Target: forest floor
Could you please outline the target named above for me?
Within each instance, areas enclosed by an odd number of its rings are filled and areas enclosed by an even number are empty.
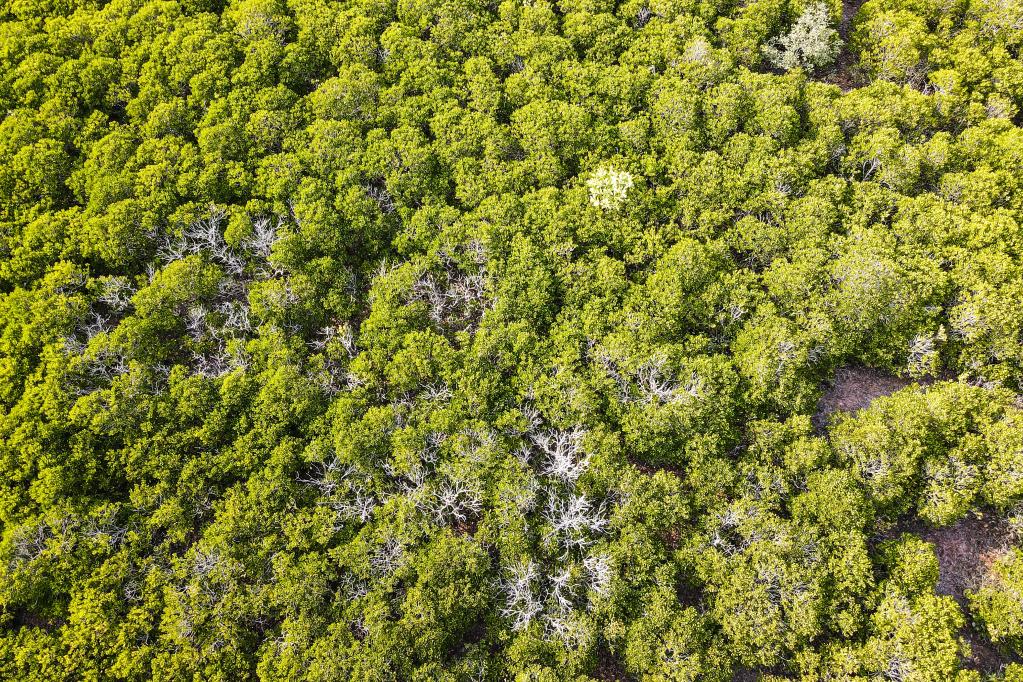
[[[986,574],[992,561],[1009,546],[1009,530],[1004,520],[993,514],[972,514],[946,528],[935,528],[919,520],[900,523],[884,533],[881,539],[893,538],[903,533],[911,533],[934,545],[939,564],[938,594],[950,596],[966,611],[966,591],[976,587],[982,576]],[[818,432],[823,432],[832,415],[837,412],[854,413],[869,406],[877,398],[890,395],[914,382],[867,367],[852,366],[839,369],[821,397],[813,421]],[[983,673],[994,673],[1015,659],[1002,653],[972,624],[967,624],[961,634],[972,648],[968,666]],[[740,676],[735,681],[748,679]]]
[[[940,570],[937,593],[950,596],[964,604],[966,590],[976,588],[981,577],[988,571],[991,564],[1009,545],[1009,530],[1004,520],[995,515],[971,514],[954,525],[944,528],[921,528],[916,533],[923,539],[935,545]]]
[[[869,406],[874,399],[891,394],[914,383],[909,380],[891,375],[875,369],[857,366],[851,366],[838,369],[818,403],[817,411],[813,417],[814,426],[820,433],[824,430],[832,414],[839,412],[854,413]]]
[[[1009,530],[1004,520],[993,514],[973,513],[949,527],[936,528],[916,519],[898,523],[880,535],[879,540],[894,538],[904,533],[911,533],[934,545],[939,564],[938,594],[950,596],[966,611],[966,591],[975,587],[997,557],[1010,544]],[[812,419],[817,432],[823,433],[835,412],[853,413],[866,408],[877,398],[889,395],[914,383],[926,385],[930,380],[913,381],[864,366],[849,366],[838,369],[821,396]],[[971,622],[960,633],[972,649],[966,666],[986,674],[996,672],[1015,659],[998,650]],[[598,679],[619,681],[632,679],[608,660],[601,663]],[[740,668],[733,675],[733,682],[753,682],[761,677],[762,671]]]
[[[990,564],[1001,553],[1005,551],[1009,543],[1009,531],[1004,520],[992,515],[971,515],[949,528],[921,530],[920,537],[934,545],[938,558],[938,594],[946,594],[965,607],[967,590],[978,586],[978,582],[990,569]],[[971,655],[970,660],[971,667],[983,673],[995,673],[1012,661],[989,642],[971,623],[963,631],[963,636],[970,644]]]
[[[967,614],[966,591],[977,587],[988,572],[992,563],[1010,545],[1010,531],[1003,518],[995,514],[972,513],[950,527],[934,528],[918,520],[900,524],[883,535],[894,538],[903,533],[911,533],[934,545],[939,563],[939,578],[936,593],[952,597]],[[994,673],[1010,662],[1019,662],[1017,657],[1007,655],[992,644],[974,624],[968,622],[960,634],[971,646],[971,655],[968,660],[968,667],[987,674]]]
[[[834,70],[824,77],[824,81],[838,86],[845,93],[863,84],[862,75],[858,72],[856,56],[850,47],[849,43],[851,35],[853,19],[866,0],[843,0],[842,11],[842,17],[839,24],[838,31],[842,41],[842,49],[836,61]]]

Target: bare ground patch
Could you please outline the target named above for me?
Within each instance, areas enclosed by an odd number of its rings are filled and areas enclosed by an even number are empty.
[[[948,528],[930,529],[920,533],[921,537],[935,546],[939,564],[939,580],[936,592],[953,597],[966,612],[965,592],[978,586],[981,579],[989,572],[991,563],[1009,546],[1009,531],[1004,520],[994,515],[971,515]],[[971,646],[970,667],[985,673],[995,673],[1012,660],[992,645],[980,631],[968,623],[961,634]]]
[[[855,16],[866,0],[843,0],[842,7],[842,15],[838,30],[839,34],[843,41],[848,42],[851,36],[852,30],[852,26]]]
[[[831,72],[823,78],[824,82],[830,83],[838,86],[844,93],[865,84],[863,77],[858,68],[856,56],[849,45],[852,29],[853,19],[866,0],[843,0],[842,9],[842,15],[838,29],[839,34],[843,42],[842,49]]]
[[[965,604],[965,591],[977,587],[979,579],[987,573],[992,562],[1008,548],[1010,539],[1008,526],[1003,519],[993,514],[970,514],[952,526],[941,528],[923,528],[917,535],[935,546],[940,571],[937,593],[954,597],[961,604]]]
[[[910,380],[894,376],[875,369],[857,366],[839,368],[818,403],[817,410],[813,418],[813,424],[819,430],[823,430],[834,413],[839,412],[854,413],[869,406],[876,398],[889,395],[912,384]]]
[[[634,682],[635,678],[629,675],[624,669],[620,661],[609,652],[606,647],[601,646],[597,653],[597,664],[593,672],[595,679],[608,682]]]
[[[966,592],[976,587],[990,569],[990,565],[1010,544],[1010,531],[1003,517],[993,513],[972,513],[949,527],[936,528],[918,519],[903,520],[881,533],[877,540],[892,539],[903,533],[911,533],[934,545],[939,565],[939,577],[936,592],[953,598],[968,615]],[[836,412],[853,413],[868,407],[877,398],[889,395],[914,383],[910,380],[888,374],[872,368],[853,366],[838,369],[822,395],[812,422],[821,433]],[[997,672],[1010,662],[1018,662],[1016,657],[1007,654],[991,643],[981,630],[968,623],[960,634],[971,647],[971,657],[965,662],[967,667],[986,674]],[[933,381],[926,380],[918,383],[926,385]]]
[[[939,580],[935,592],[953,598],[968,615],[966,592],[977,587],[989,570],[991,565],[1010,545],[1010,531],[1004,519],[994,513],[972,513],[949,527],[934,528],[921,521],[899,524],[883,536],[895,537],[904,532],[912,533],[933,545],[939,562]],[[991,643],[979,629],[968,623],[960,634],[971,646],[971,656],[966,662],[967,667],[985,673],[995,673],[1017,658],[1007,654]]]

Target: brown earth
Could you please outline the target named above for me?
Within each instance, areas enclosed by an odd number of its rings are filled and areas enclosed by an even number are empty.
[[[857,68],[856,56],[849,46],[849,41],[851,36],[853,19],[865,0],[843,0],[843,6],[842,17],[839,24],[838,31],[843,42],[842,49],[837,59],[833,70],[823,78],[824,82],[830,83],[838,86],[844,93],[865,84],[865,80]]]
[[[990,569],[990,565],[1009,545],[1009,531],[1003,519],[993,515],[971,515],[950,527],[925,530],[919,534],[921,538],[933,544],[939,561],[939,580],[936,592],[955,598],[966,613],[966,590],[976,588]],[[1011,660],[990,643],[984,635],[971,625],[967,625],[962,634],[972,648],[968,666],[985,673],[993,673],[998,671]]]
[[[843,367],[838,370],[820,399],[813,420],[814,426],[820,431],[826,427],[832,414],[839,412],[854,413],[869,406],[874,399],[891,394],[912,384],[912,381],[891,375],[875,369],[857,366]]]
[[[992,514],[971,514],[950,527],[923,529],[917,535],[935,546],[940,569],[937,593],[954,597],[958,603],[965,604],[965,590],[976,588],[994,560],[1007,549],[1009,542],[1009,530],[1004,520]]]
[[[629,675],[623,668],[621,663],[602,645],[597,652],[598,661],[593,676],[598,680],[609,682],[634,682],[635,678]]]
[[[994,513],[971,513],[950,527],[934,528],[919,520],[903,523],[884,533],[880,539],[894,538],[903,533],[911,533],[932,544],[939,562],[939,577],[936,593],[954,598],[965,614],[969,614],[966,592],[979,586],[994,560],[1007,549],[1011,541],[1010,531],[1004,519]],[[1018,662],[1017,658],[1000,650],[990,642],[980,629],[969,623],[959,633],[971,647],[971,655],[966,661],[966,667],[987,674],[995,673],[1011,662]]]
[[[939,578],[936,593],[953,597],[967,614],[966,591],[977,587],[993,561],[1009,546],[1010,532],[1003,518],[994,514],[972,513],[950,527],[936,528],[916,519],[899,523],[883,533],[877,540],[893,538],[903,533],[911,533],[934,545],[939,564]],[[838,369],[821,398],[812,422],[821,433],[835,412],[854,413],[867,407],[877,398],[889,395],[912,384],[910,380],[893,376],[872,368],[855,366]],[[1016,658],[1007,655],[989,642],[982,632],[972,624],[968,624],[960,634],[971,646],[971,654],[966,667],[988,674],[997,672]]]

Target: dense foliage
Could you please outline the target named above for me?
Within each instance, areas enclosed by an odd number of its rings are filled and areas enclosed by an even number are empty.
[[[722,680],[754,673],[771,680],[1023,680],[1023,480],[1023,4],[1018,0],[869,0],[861,6],[799,0],[228,0],[2,0],[0,33],[0,678],[15,680],[538,680],[581,679]],[[1005,535],[963,592],[950,592],[930,533],[981,515]],[[836,369],[861,365],[918,382],[861,410],[811,418]]]

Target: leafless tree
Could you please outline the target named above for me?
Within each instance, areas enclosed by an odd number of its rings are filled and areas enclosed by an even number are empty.
[[[201,341],[207,334],[209,327],[207,320],[208,310],[203,304],[196,304],[188,309],[185,319],[185,325],[187,332],[192,339],[196,341]]]
[[[49,541],[54,536],[48,524],[41,521],[29,526],[23,526],[14,532],[13,550],[10,562],[10,569],[14,570],[25,564],[30,564],[40,557],[47,550]]]
[[[249,315],[250,311],[249,307],[245,301],[222,301],[217,307],[217,312],[224,316],[223,328],[243,334],[250,332],[253,328]]]
[[[545,512],[545,520],[551,529],[548,535],[548,540],[556,540],[566,551],[572,549],[583,550],[595,541],[594,536],[604,531],[608,524],[603,505],[595,508],[583,494],[570,494],[564,497],[559,496],[548,490],[548,503]]]
[[[512,620],[512,628],[517,631],[526,627],[542,610],[542,606],[534,589],[538,576],[537,566],[530,560],[526,560],[512,566],[508,571],[509,575],[502,583],[506,598],[505,605],[502,609],[502,614]]]
[[[424,272],[414,283],[410,292],[410,299],[426,302],[431,321],[438,329],[458,331],[474,331],[484,312],[493,302],[488,300],[487,290],[486,254],[481,244],[474,240],[467,248],[467,252],[476,269],[466,272],[446,251],[440,253],[443,269],[442,273]]]
[[[531,442],[544,454],[543,471],[545,475],[557,478],[567,483],[574,483],[585,471],[588,465],[590,456],[584,449],[582,444],[586,431],[580,427],[575,425],[570,431],[546,430],[531,436]]]
[[[435,431],[430,433],[426,436],[424,445],[420,452],[420,458],[422,462],[428,465],[433,465],[438,461],[441,447],[447,441],[447,434],[439,431]]]
[[[472,517],[476,516],[482,511],[483,505],[482,497],[476,487],[464,481],[449,479],[440,485],[434,494],[429,506],[428,510],[434,521],[440,525],[447,523],[461,523]]]
[[[308,485],[316,489],[319,494],[324,497],[332,497],[340,491],[343,484],[357,471],[352,464],[343,464],[335,453],[326,459],[312,464],[312,471],[304,476],[300,474],[297,478],[298,482]]]
[[[378,505],[377,499],[362,486],[354,485],[351,492],[346,497],[330,501],[330,506],[335,509],[341,519],[353,519],[363,523],[369,521]]]
[[[915,377],[925,376],[930,373],[937,353],[936,343],[937,339],[934,335],[918,334],[912,338],[909,344],[907,365],[909,374]]]
[[[574,609],[576,597],[573,572],[571,565],[549,575],[549,596],[555,610],[561,615],[569,614]]]
[[[142,600],[142,587],[137,580],[128,580],[124,585],[122,589],[122,593],[125,599],[129,602],[136,602]]]
[[[118,522],[116,510],[108,509],[101,516],[89,518],[84,525],[85,536],[93,540],[100,540],[118,546],[123,542],[130,530],[129,526]]]
[[[273,247],[280,239],[279,235],[283,222],[279,217],[274,221],[264,216],[252,220],[252,234],[242,243],[245,249],[258,258],[264,261],[269,261]]]
[[[386,215],[393,214],[396,210],[396,204],[393,198],[386,188],[382,186],[370,183],[364,186],[367,195],[377,203],[382,213]]]
[[[676,402],[684,398],[689,399],[698,397],[703,385],[702,379],[694,372],[684,385],[678,382],[665,367],[666,363],[662,357],[654,356],[637,369],[637,383],[644,402],[656,402],[667,403]]]
[[[591,554],[584,558],[583,565],[588,575],[590,590],[597,595],[604,595],[609,589],[612,577],[612,564],[610,555],[601,553],[603,554]]]
[[[81,329],[86,338],[86,343],[98,335],[111,331],[112,327],[110,317],[97,312],[93,312],[88,319],[89,320],[82,325]]]
[[[370,556],[370,566],[372,571],[379,576],[389,576],[399,569],[403,564],[405,560],[405,554],[404,549],[400,542],[394,538],[390,538]]]
[[[111,277],[104,281],[103,288],[98,300],[107,306],[112,310],[119,313],[125,311],[131,304],[131,298],[136,291],[126,277]]]

